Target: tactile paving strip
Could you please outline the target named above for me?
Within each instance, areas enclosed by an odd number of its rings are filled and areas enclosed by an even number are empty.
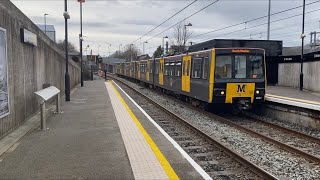
[[[106,82],[106,85],[111,101],[120,130],[128,155],[131,165],[135,179],[169,179],[165,172],[152,150],[142,134],[134,122],[132,118],[119,98],[118,95],[113,88],[111,82]]]

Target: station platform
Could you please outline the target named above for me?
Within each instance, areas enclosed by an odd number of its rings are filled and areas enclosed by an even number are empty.
[[[320,111],[320,93],[317,93],[305,90],[301,91],[299,89],[295,88],[280,86],[268,86],[266,91],[266,95],[265,97],[266,101],[278,103],[308,109],[313,110]]]
[[[162,131],[158,129],[133,101],[116,85],[112,81],[97,80],[85,82],[85,86],[78,89],[71,97],[71,101],[63,104],[61,108],[63,112],[62,114],[55,114],[48,118],[47,123],[49,130],[45,131],[41,131],[38,126],[35,127],[0,156],[0,179],[180,179],[199,179],[208,178],[208,175],[193,161],[168,139]]]

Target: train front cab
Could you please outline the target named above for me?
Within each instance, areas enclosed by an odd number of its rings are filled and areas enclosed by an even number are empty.
[[[213,53],[214,61],[214,68],[212,69],[214,76],[213,103],[221,103],[232,104],[236,105],[240,109],[250,109],[253,104],[258,103],[262,103],[264,99],[266,83],[265,64],[265,53],[263,49],[236,49],[215,49],[215,52]]]

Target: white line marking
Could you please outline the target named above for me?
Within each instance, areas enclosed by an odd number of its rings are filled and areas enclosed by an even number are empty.
[[[187,160],[201,176],[205,179],[211,180],[212,179],[192,158],[180,147],[178,143],[173,140],[156,122],[138,105],[121,87],[115,82],[112,80],[116,85],[131,101],[134,105],[138,107],[138,108],[149,120],[149,121],[153,123],[157,128],[170,142]]]

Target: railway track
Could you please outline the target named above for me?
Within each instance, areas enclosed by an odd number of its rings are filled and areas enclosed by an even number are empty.
[[[274,124],[257,119],[254,119],[246,115],[241,117],[237,116],[226,116],[222,117],[205,111],[199,108],[193,106],[189,104],[178,100],[168,95],[166,96],[173,101],[178,103],[182,103],[190,108],[195,110],[200,111],[211,118],[220,122],[226,124],[259,138],[271,143],[287,151],[297,155],[315,163],[320,164],[320,139],[316,137],[312,136],[296,131]]]
[[[198,164],[214,179],[277,179],[276,177],[244,158],[239,154],[218,141],[196,127],[192,125],[176,114],[172,112],[135,89],[120,79],[115,77],[110,76],[122,84],[121,86],[151,117],[175,140]]]
[[[320,139],[309,135],[280,126],[244,115],[242,116],[229,116],[228,118],[238,125],[242,127],[247,129],[251,132],[258,133],[262,137],[267,140],[272,141],[279,146],[284,149],[288,150],[297,154],[312,161],[320,164]]]

